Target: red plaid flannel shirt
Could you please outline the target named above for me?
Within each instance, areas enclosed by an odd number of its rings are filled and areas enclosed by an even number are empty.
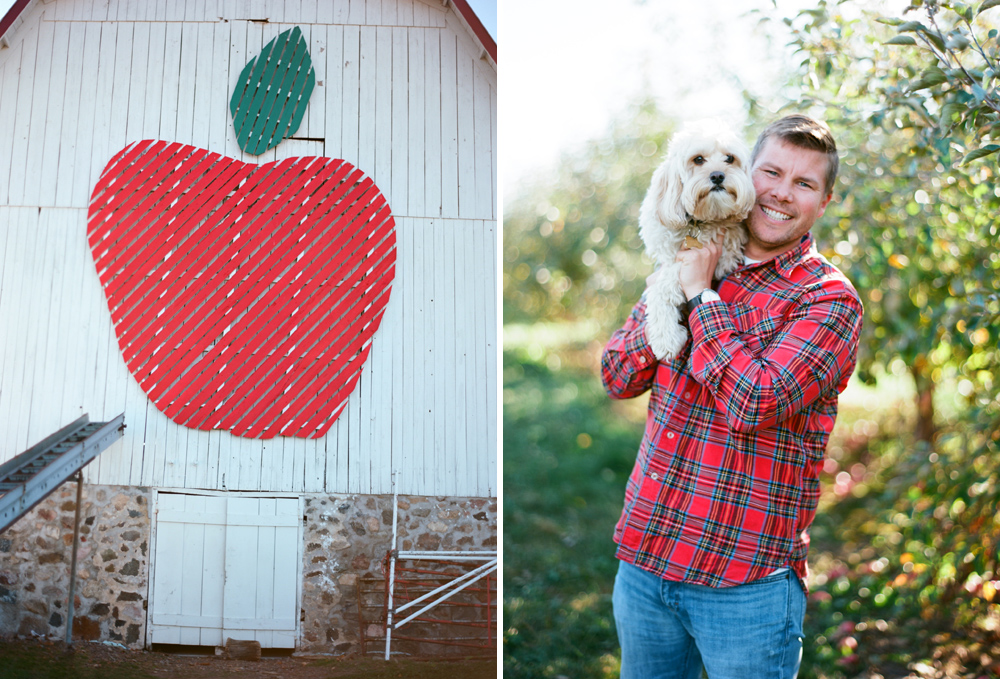
[[[689,318],[690,339],[675,360],[658,363],[645,338],[645,301],[640,298],[626,324],[607,342],[602,359],[602,379],[612,398],[631,398],[651,389],[647,420],[635,467],[627,483],[624,510],[614,532],[618,558],[670,580],[723,588],[749,582],[788,566],[805,582],[808,527],[814,518],[819,492],[818,474],[837,412],[837,400],[855,366],[863,309],[852,283],[818,253],[809,234],[798,247],[763,263],[740,267],[717,286],[722,302],[701,303]]]

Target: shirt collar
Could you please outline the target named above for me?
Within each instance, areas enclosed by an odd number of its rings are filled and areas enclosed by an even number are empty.
[[[775,270],[786,278],[790,278],[796,267],[808,257],[814,256],[817,252],[811,232],[807,232],[801,239],[798,245],[775,257],[756,264],[747,265],[746,269],[761,266],[774,266]]]

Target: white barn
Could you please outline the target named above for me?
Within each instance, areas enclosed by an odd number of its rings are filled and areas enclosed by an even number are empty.
[[[218,645],[228,637],[256,639],[264,646],[339,653],[358,650],[355,593],[358,579],[378,575],[391,539],[392,492],[400,493],[400,547],[496,550],[497,434],[497,48],[463,0],[142,1],[127,0],[18,0],[0,23],[0,269],[0,464],[82,415],[104,422],[124,412],[125,435],[86,467],[75,634],[139,647],[160,644]],[[115,154],[141,139],[172,141],[257,165],[306,156],[344,159],[372,178],[391,208],[396,237],[395,274],[387,306],[358,381],[330,430],[319,438],[253,438],[183,426],[161,412],[126,366],[88,241],[88,208],[101,173]],[[0,535],[0,634],[63,636],[74,496],[70,483]],[[315,84],[300,126],[290,137],[257,157],[240,150],[229,102],[244,66],[280,33],[299,26],[315,70]]]

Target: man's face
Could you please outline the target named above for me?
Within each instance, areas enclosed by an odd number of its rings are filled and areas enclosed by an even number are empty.
[[[825,181],[828,160],[822,152],[790,145],[779,138],[771,137],[764,144],[752,169],[752,177],[756,193],[756,203],[748,218],[749,238],[745,251],[746,257],[759,260],[768,259],[795,247],[822,214],[832,195],[826,192]]]

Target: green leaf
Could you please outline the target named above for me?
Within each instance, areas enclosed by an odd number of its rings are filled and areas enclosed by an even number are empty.
[[[875,20],[876,22],[892,26],[897,26],[903,23],[901,19],[893,17],[877,17]]]
[[[977,84],[973,84],[971,89],[978,103],[982,103],[986,96],[986,92],[982,87]]]
[[[916,31],[927,32],[928,29],[922,23],[915,21],[907,21],[899,24],[897,30],[899,33]]]
[[[265,45],[260,54],[249,61],[241,73],[231,98],[230,107],[238,144],[244,151],[253,155],[260,155],[294,134],[299,127],[315,83],[315,73],[305,40],[299,26],[278,35]]]
[[[936,48],[940,50],[944,50],[945,46],[944,41],[942,37],[939,32],[933,31],[926,31],[925,34],[926,38],[932,42]]]
[[[968,48],[971,43],[968,38],[956,32],[955,33],[949,34],[945,42],[946,46],[951,49],[962,50]]]
[[[954,115],[962,112],[965,108],[963,105],[955,102],[950,102],[941,107],[939,119],[942,125],[950,124]]]
[[[976,160],[1000,151],[1000,145],[996,144],[990,144],[969,153],[961,160],[961,164],[965,164],[974,160]]]
[[[1000,0],[985,0],[980,7],[977,14],[997,6],[1000,5]]]
[[[942,84],[948,81],[947,75],[939,68],[935,66],[926,69],[919,79],[910,82],[909,89],[911,92]]]
[[[882,44],[889,45],[916,45],[916,40],[911,36],[898,35]]]

